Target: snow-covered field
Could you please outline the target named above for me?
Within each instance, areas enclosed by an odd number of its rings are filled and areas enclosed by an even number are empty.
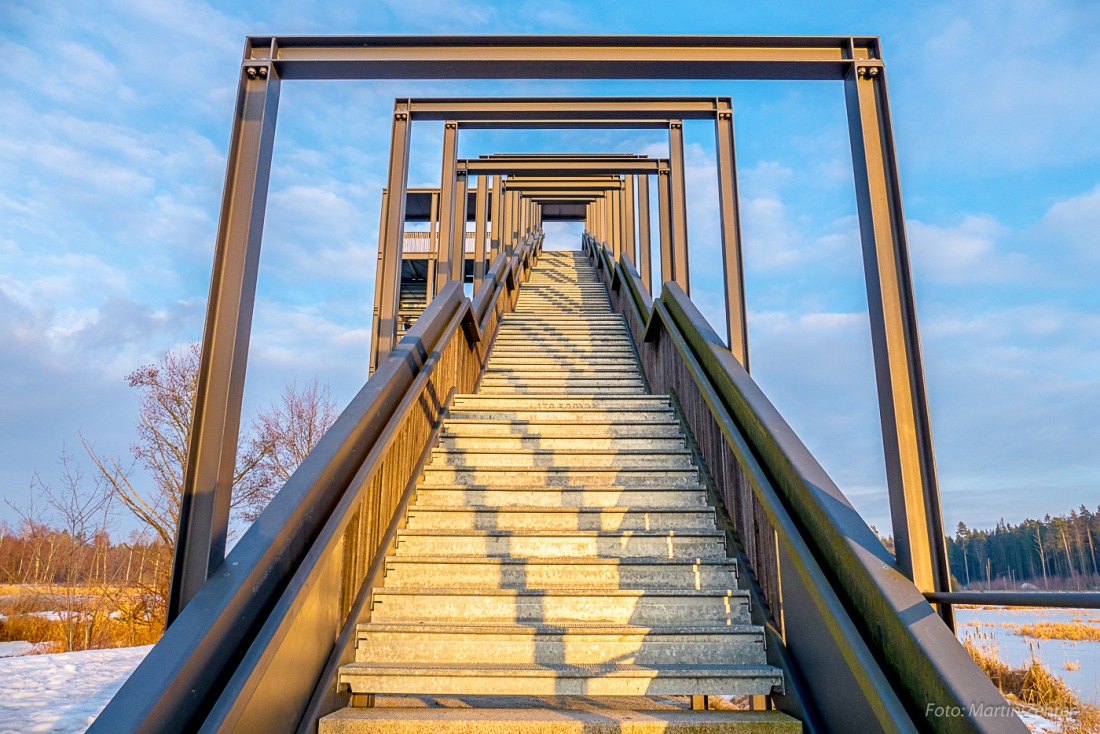
[[[66,734],[84,732],[152,646],[37,655],[28,655],[30,643],[0,643],[0,734],[24,734],[44,732]]]

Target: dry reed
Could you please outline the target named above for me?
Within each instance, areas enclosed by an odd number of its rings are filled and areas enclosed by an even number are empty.
[[[1076,641],[1100,641],[1100,626],[1083,623],[1066,623],[1040,622],[1040,623],[1020,625],[1014,633],[1018,635],[1038,639],[1052,639]]]
[[[980,667],[1006,698],[1022,709],[1034,712],[1060,723],[1062,734],[1100,734],[1100,709],[1082,702],[1063,680],[1051,673],[1038,657],[1035,647],[1031,645],[1031,657],[1022,667],[1010,666],[1000,658],[997,646],[992,638],[980,634],[968,635],[963,641],[964,646]]]

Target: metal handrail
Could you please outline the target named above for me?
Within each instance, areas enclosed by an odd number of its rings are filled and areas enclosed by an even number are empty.
[[[542,245],[538,237],[499,257],[492,270],[509,276],[485,281],[475,298],[479,310],[463,295],[461,282],[451,283],[441,291],[344,411],[93,723],[90,732],[264,731],[268,733],[316,730],[316,718],[340,703],[331,684],[335,662],[346,658],[357,618],[407,499],[407,492],[397,492],[391,515],[373,519],[381,528],[379,547],[368,549],[366,559],[348,559],[349,530],[366,525],[364,512],[377,512],[365,494],[376,487],[379,465],[407,416],[431,415],[434,431],[453,390],[433,395],[433,379],[441,376],[444,385],[455,382],[457,367],[448,361],[448,351],[460,331],[476,354],[472,371],[461,387],[471,389],[481,371],[500,312],[514,305],[514,298],[502,300],[503,290],[513,293]],[[430,434],[414,454],[409,472],[413,481],[430,447]],[[403,490],[408,486],[408,476],[398,483]]]
[[[943,603],[988,606],[1009,606],[1020,607],[1100,609],[1100,592],[1050,591],[953,591],[951,592],[927,592],[923,595],[931,603]]]
[[[679,287],[666,281],[659,300],[648,299],[648,290],[626,256],[615,263],[607,249],[593,239],[585,242],[621,311],[632,316],[647,377],[656,388],[670,379],[655,369],[651,353],[659,353],[671,340],[731,451],[776,535],[783,574],[778,574],[783,593],[777,610],[791,658],[811,692],[812,704],[829,730],[851,722],[856,703],[849,698],[838,704],[823,694],[847,668],[880,729],[985,732],[1027,731],[914,585],[900,573],[879,541]],[[939,707],[966,712],[963,717],[936,716]]]

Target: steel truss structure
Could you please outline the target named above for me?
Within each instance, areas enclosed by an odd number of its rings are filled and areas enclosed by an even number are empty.
[[[481,375],[490,343],[539,254],[541,207],[584,204],[586,253],[637,343],[649,381],[666,386],[679,379],[697,408],[684,418],[714,440],[698,449],[734,456],[735,480],[769,539],[762,543],[780,616],[799,622],[767,621],[771,649],[790,678],[790,694],[774,700],[802,716],[808,731],[840,730],[856,721],[860,730],[1018,732],[988,710],[955,720],[933,718],[923,708],[927,702],[992,705],[1004,701],[936,616],[952,624],[950,585],[884,65],[878,39],[867,37],[494,36],[490,37],[248,37],[241,65],[181,507],[166,634],[93,726],[92,731],[315,731],[318,717],[343,704],[335,676],[354,645],[355,630],[453,393],[471,392]],[[379,369],[226,559],[225,548],[246,366],[281,83],[301,79],[773,79],[842,81],[846,101],[891,511],[897,551],[896,564],[748,374],[732,114],[728,98],[553,100],[398,100],[394,110],[389,169],[382,209],[377,330]],[[684,119],[713,119],[716,125],[725,279],[731,330],[728,349],[688,298],[688,248],[683,169]],[[407,336],[395,344],[412,120],[449,121],[440,190],[426,192],[432,215],[439,209],[441,287]],[[459,127],[668,127],[670,147],[668,162],[631,156],[502,155],[459,161],[456,144]],[[650,274],[634,270],[635,241],[649,243],[649,213],[638,213],[639,231],[631,234],[628,200],[648,208],[650,176],[657,176],[662,282],[650,296]],[[463,295],[469,175],[475,175],[475,266],[483,281],[471,300]],[[491,241],[492,267],[484,273],[484,238],[496,223]],[[844,687],[844,700],[829,694],[834,676]],[[400,444],[410,434],[418,437],[421,452]]]
[[[682,125],[684,120],[711,120],[715,122],[722,229],[722,249],[727,279],[727,317],[731,343],[743,365],[748,363],[747,332],[745,325],[733,141],[732,101],[728,98],[627,98],[535,99],[408,99],[395,102],[393,144],[391,151],[389,191],[394,189],[394,168],[403,164],[407,182],[407,140],[413,120],[445,122],[440,201],[440,231],[449,234],[453,249],[466,228],[453,208],[462,200],[456,188],[466,184],[456,164],[459,128],[479,129],[668,129],[669,136],[669,170],[657,187],[662,197],[669,197],[661,210],[670,216],[668,228],[662,229],[663,272],[689,292],[686,203],[684,178]],[[374,303],[379,310],[373,333],[371,367],[393,347],[398,337],[396,299],[399,289],[400,260],[394,253],[402,234],[389,229],[394,222],[403,221],[398,200],[386,199],[380,234],[380,273],[378,288],[384,295]],[[441,288],[443,280],[460,272],[459,261],[441,251],[440,258],[448,272],[436,275]],[[395,145],[401,135],[405,138],[405,148]],[[513,208],[506,206],[501,214],[507,218]],[[525,210],[518,215],[527,218]]]
[[[504,36],[500,37],[249,37],[241,70],[203,346],[191,446],[186,466],[180,528],[168,614],[173,619],[224,557],[238,428],[280,88],[283,79],[605,79],[612,78],[841,80],[845,87],[891,509],[898,561],[922,591],[948,591],[950,586],[928,409],[885,76],[878,39],[869,37],[587,37]],[[406,190],[412,108],[399,106],[394,113],[388,191]],[[404,196],[391,196],[384,225],[387,253],[403,227]],[[384,264],[383,293],[396,291],[400,251],[395,247]],[[384,313],[378,338],[383,346],[393,342],[392,321]],[[723,192],[723,211],[734,211],[734,191]],[[719,158],[732,158],[732,115],[728,150],[719,149]]]
[[[574,218],[585,220],[589,231],[605,232],[616,257],[629,240],[630,258],[634,262],[634,182],[657,174],[665,186],[670,168],[669,160],[630,155],[579,154],[575,155],[490,155],[443,165],[454,181],[449,200],[443,190],[420,190],[420,195],[429,194],[429,250],[426,256],[414,254],[415,259],[427,259],[425,304],[452,279],[464,279],[467,260],[472,259],[472,280],[476,290],[485,274],[485,254],[478,257],[478,243],[484,243],[491,226],[490,261],[503,247],[511,253],[517,242],[540,228],[545,208],[556,206],[559,216],[571,206]],[[401,310],[401,280],[397,293],[389,293],[382,287],[384,264],[397,243],[388,237],[380,237],[379,264],[376,275],[374,334],[379,333],[383,317],[402,322],[414,313]],[[645,197],[642,209],[643,269],[649,271],[648,185],[641,185]],[[661,208],[662,253],[671,253],[667,208]],[[475,224],[471,257],[466,257],[468,234],[465,224],[472,219]],[[372,342],[371,369],[376,368],[381,355],[377,338]],[[448,209],[448,202],[453,202],[453,226],[443,225],[442,213]],[[467,180],[472,173],[479,179],[475,195],[468,192]],[[408,258],[404,251],[405,233],[401,238],[402,260]],[[388,206],[388,191],[383,192],[383,207]],[[406,221],[409,198],[406,194]]]

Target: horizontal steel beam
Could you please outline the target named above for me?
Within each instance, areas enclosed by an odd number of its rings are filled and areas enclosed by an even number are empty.
[[[546,193],[573,193],[584,192],[586,196],[596,194],[611,190],[618,190],[621,186],[613,182],[593,182],[589,184],[575,183],[559,186],[552,183],[540,183],[518,184],[507,186],[507,190],[520,191],[530,196],[535,192],[539,195]]]
[[[552,202],[557,203],[573,202],[586,204],[603,197],[603,192],[561,192],[559,193],[553,192],[532,194],[523,193],[524,197],[536,203]]]
[[[1100,592],[1041,591],[1004,591],[960,592],[928,592],[923,595],[931,603],[1052,608],[1067,608],[1100,609]]]
[[[608,158],[620,159],[625,158],[647,158],[651,157],[644,154],[624,153],[609,153],[605,152],[595,153],[555,152],[525,152],[521,153],[504,153],[484,154],[477,157],[484,159],[515,159],[519,158],[542,159],[575,159]]]
[[[668,120],[640,119],[636,117],[624,118],[592,119],[575,118],[569,119],[529,119],[507,122],[500,122],[492,120],[475,120],[459,122],[460,128],[464,130],[493,130],[504,129],[527,130],[531,129],[544,130],[667,130]]]
[[[505,181],[505,185],[510,184],[514,186],[549,185],[566,187],[574,185],[607,184],[622,180],[621,175],[606,175],[553,176],[509,176]]]
[[[873,37],[662,36],[582,36],[504,35],[500,36],[258,36],[249,38],[250,59],[258,61],[272,59],[282,79],[736,79],[843,80],[857,59],[877,59],[878,39]]]
[[[537,175],[551,173],[567,174],[571,175],[604,174],[656,175],[662,169],[661,162],[657,159],[635,158],[579,159],[529,159],[518,158],[507,160],[485,159],[469,159],[459,162],[459,170],[471,175],[508,174],[523,175]]]
[[[674,119],[712,120],[718,112],[733,109],[730,97],[608,97],[558,98],[542,98],[410,99],[408,103],[412,120],[456,121],[468,127],[468,123],[514,123],[522,121],[598,121],[614,117],[639,121],[658,122]]]

